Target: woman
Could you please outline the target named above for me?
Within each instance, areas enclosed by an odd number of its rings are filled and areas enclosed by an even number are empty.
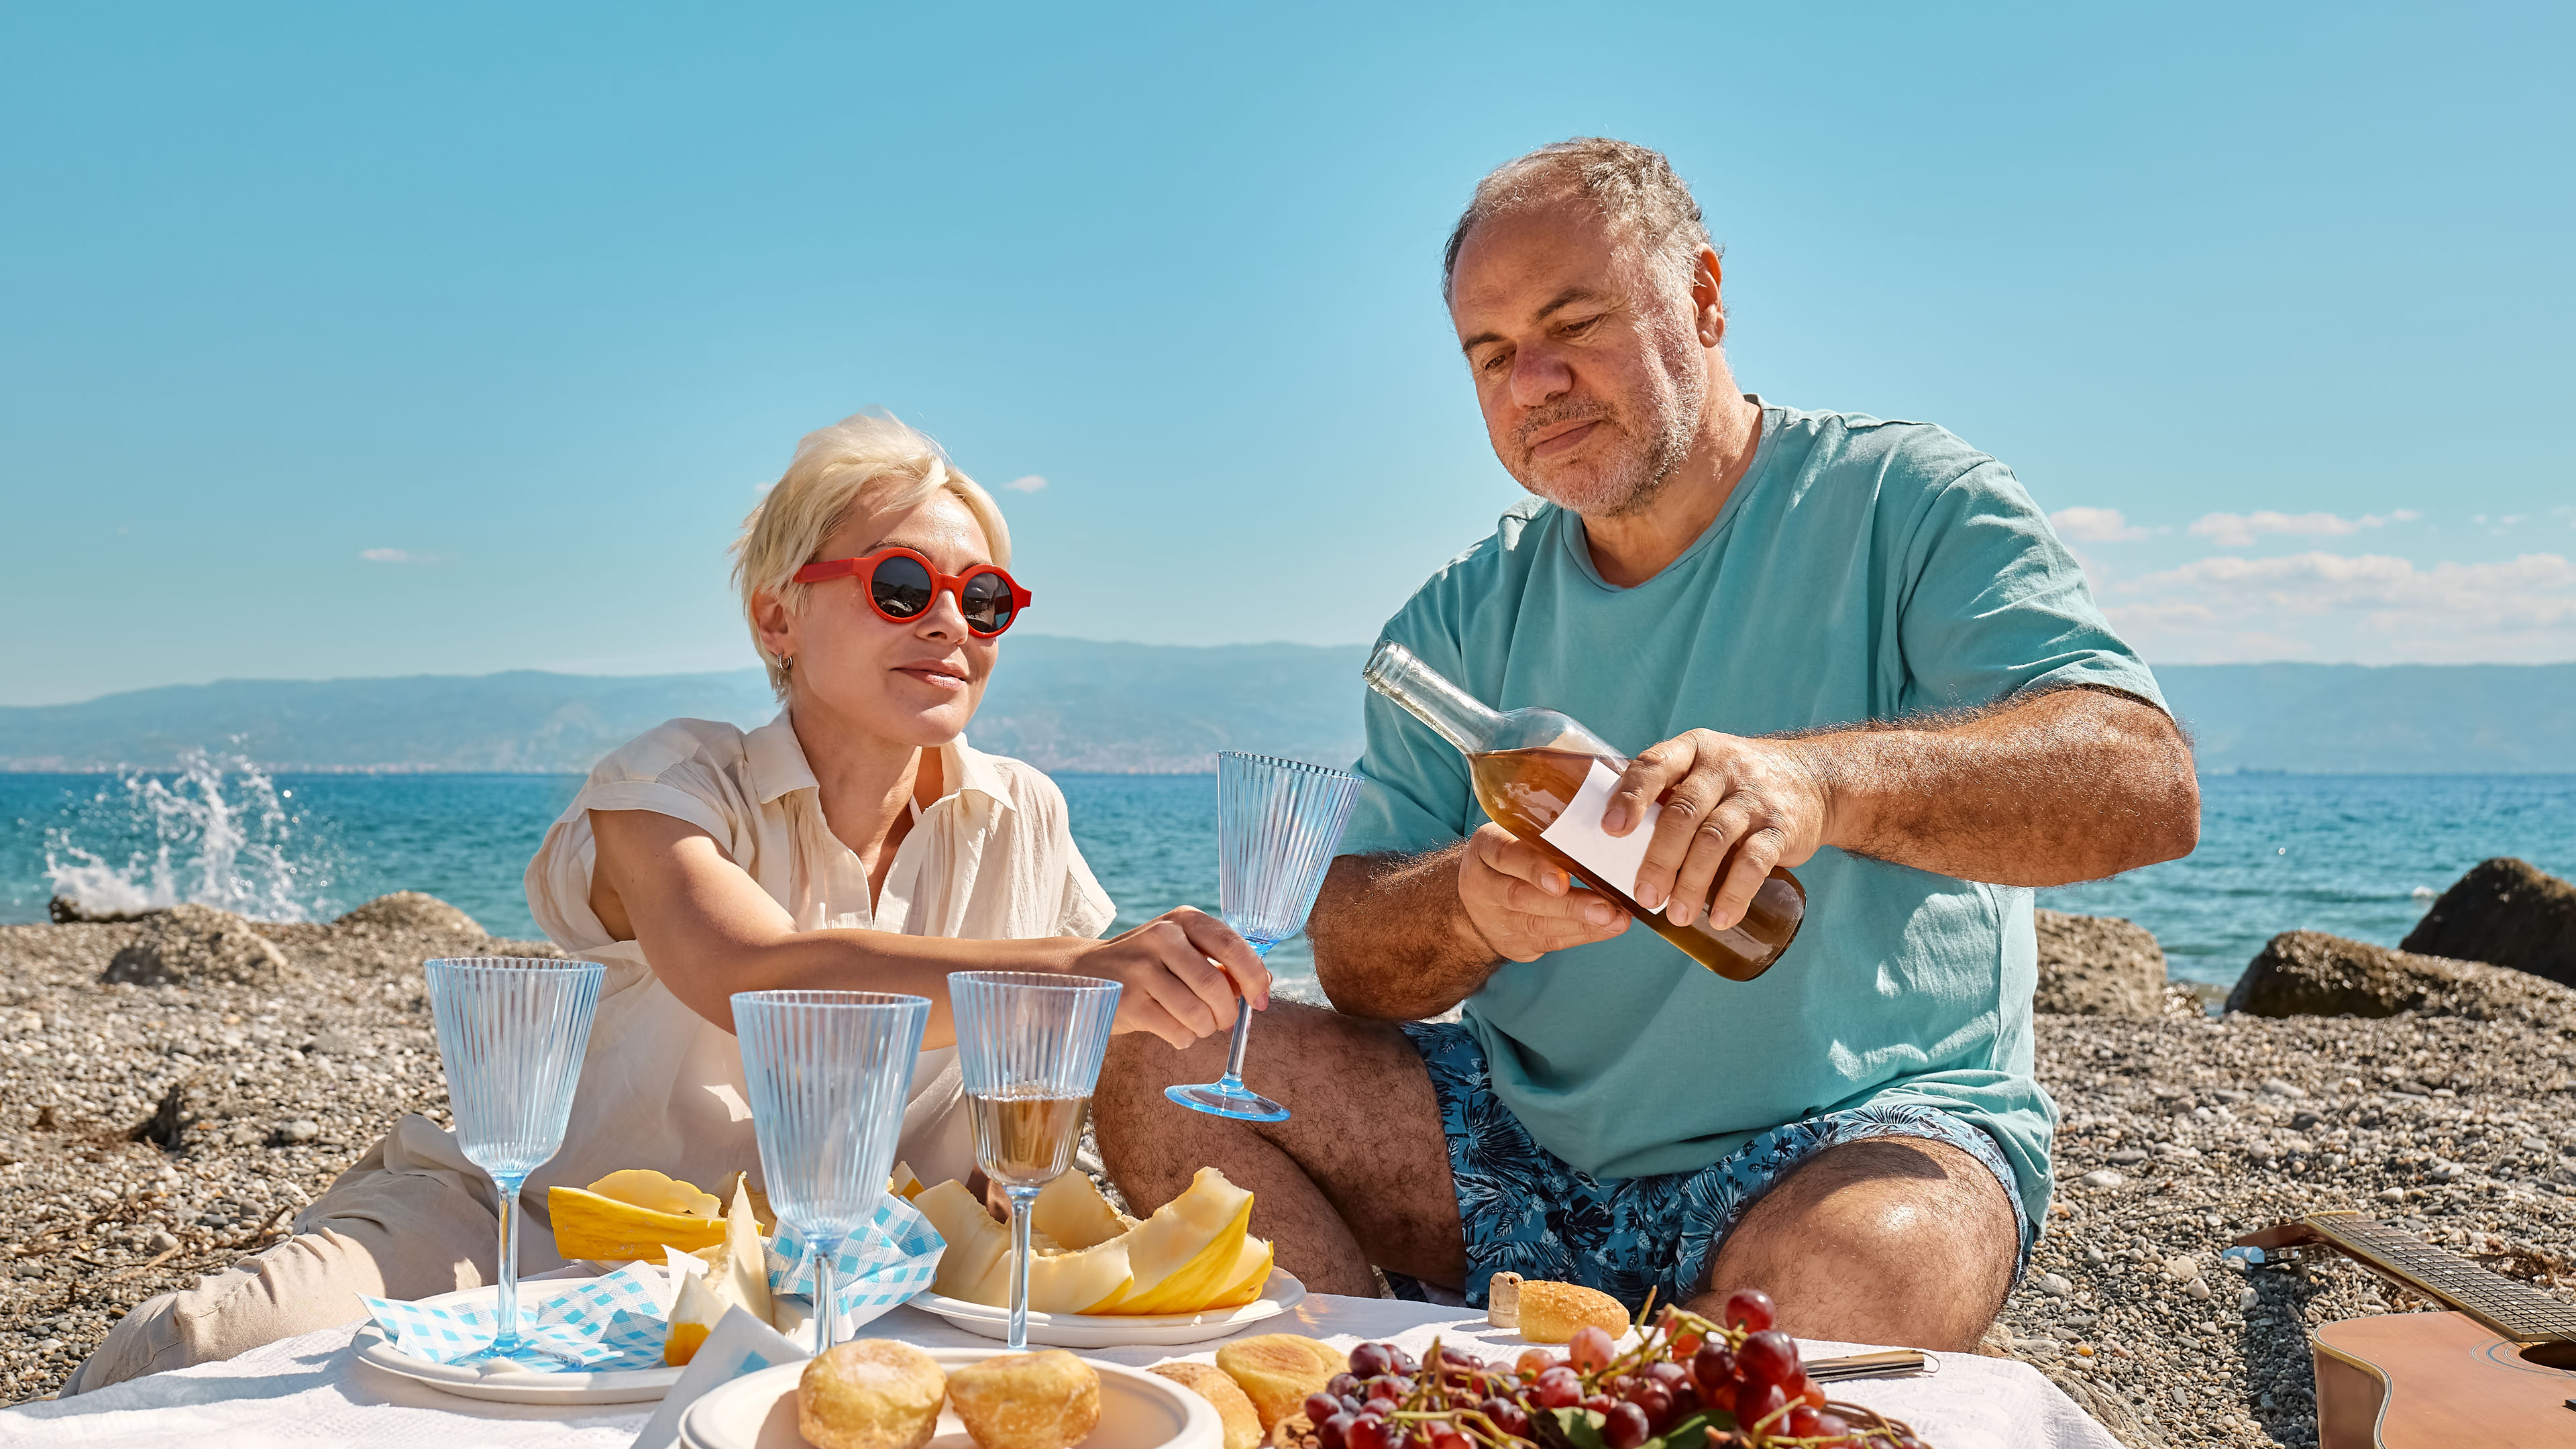
[[[557,945],[608,970],[563,1149],[528,1181],[522,1271],[555,1267],[544,1190],[587,1183],[623,1167],[651,1167],[707,1187],[759,1163],[728,1006],[733,991],[811,986],[905,992],[933,1001],[898,1151],[926,1183],[974,1171],[945,983],[950,971],[991,968],[1081,974],[1122,983],[1116,1027],[1183,1046],[1232,1026],[1238,997],[1266,1006],[1270,978],[1252,949],[1221,922],[1185,907],[1110,940],[1095,939],[1115,913],[1069,837],[1062,793],[1034,768],[970,749],[962,738],[1028,594],[1009,577],[1009,535],[996,503],[920,434],[888,417],[861,415],[808,435],[737,541],[735,575],[749,624],[783,711],[749,733],[712,721],[673,720],[606,757],[548,835],[525,875],[532,914]],[[493,1281],[497,1230],[492,1186],[442,1129],[410,1115],[298,1219],[295,1239],[131,1312],[65,1386],[69,1394],[359,1318],[357,1295],[412,1299]]]

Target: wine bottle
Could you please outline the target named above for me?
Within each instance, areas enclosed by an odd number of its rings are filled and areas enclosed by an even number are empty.
[[[1765,972],[1793,942],[1804,917],[1805,889],[1787,869],[1775,867],[1757,890],[1741,922],[1723,929],[1711,928],[1705,902],[1690,927],[1675,926],[1665,914],[1639,906],[1630,893],[1661,806],[1651,805],[1626,837],[1608,837],[1599,826],[1611,789],[1631,761],[1575,720],[1554,710],[1533,707],[1499,713],[1459,688],[1398,643],[1380,643],[1362,671],[1368,685],[1418,718],[1467,756],[1476,800],[1496,823],[1623,908],[1708,969],[1730,980],[1749,981]]]

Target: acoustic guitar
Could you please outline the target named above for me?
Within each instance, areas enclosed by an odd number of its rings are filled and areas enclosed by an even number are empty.
[[[2324,1324],[2312,1336],[2320,1449],[2407,1449],[2475,1445],[2490,1449],[2566,1449],[2576,1446],[2576,1308],[2397,1230],[2347,1211],[2309,1215],[2236,1239],[2236,1245],[2270,1251],[2315,1246],[2330,1248],[2454,1311],[2381,1315]]]

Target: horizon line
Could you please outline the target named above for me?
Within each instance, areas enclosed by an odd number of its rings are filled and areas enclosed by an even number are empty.
[[[758,675],[762,668],[756,663],[734,667],[629,673],[597,673],[531,666],[470,673],[415,672],[395,674],[348,674],[328,676],[228,676],[125,687],[76,699],[29,703],[0,703],[0,710],[68,709],[123,696],[170,689],[202,689],[230,685],[332,684],[432,680],[479,681],[520,674],[583,680],[641,680],[711,678],[730,675]],[[2251,661],[2145,661],[2151,670],[2168,669],[2305,667],[2372,669],[2464,669],[2473,668],[2544,669],[2576,667],[2576,659],[2539,661],[2386,661],[2274,659]],[[1029,635],[1027,640],[1114,646],[1150,650],[1204,650],[1274,648],[1322,651],[1371,649],[1373,643],[1311,644],[1282,640],[1197,644],[1162,644],[1130,640],[1107,640],[1055,635]]]

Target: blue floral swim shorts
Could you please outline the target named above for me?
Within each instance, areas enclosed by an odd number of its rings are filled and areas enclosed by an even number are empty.
[[[1466,1301],[1483,1308],[1489,1276],[1498,1271],[1595,1287],[1635,1309],[1652,1289],[1659,1303],[1682,1302],[1702,1290],[1715,1246],[1759,1197],[1804,1160],[1828,1147],[1878,1137],[1905,1136],[1946,1142],[1965,1150],[1992,1171],[2012,1204],[2025,1263],[2033,1237],[2010,1165],[1993,1139],[1970,1122],[1934,1108],[1906,1103],[1828,1113],[1773,1128],[1717,1162],[1695,1171],[1626,1179],[1599,1179],[1572,1167],[1540,1145],[1492,1092],[1486,1057],[1469,1029],[1458,1023],[1407,1023],[1401,1027],[1425,1062],[1439,1106],[1459,1203],[1467,1264]]]

